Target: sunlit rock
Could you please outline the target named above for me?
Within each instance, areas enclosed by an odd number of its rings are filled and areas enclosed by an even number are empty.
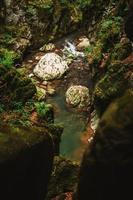
[[[61,78],[63,74],[67,71],[68,67],[67,63],[58,55],[54,53],[49,53],[45,54],[40,60],[39,63],[35,66],[34,71],[33,71],[36,76],[43,80],[50,80],[57,79]]]
[[[51,51],[55,49],[55,45],[53,43],[50,43],[46,44],[40,48],[40,51]]]
[[[87,87],[79,85],[74,85],[76,86],[72,86],[69,88],[68,89],[66,93],[66,100],[67,104],[75,108],[75,107],[79,109],[87,109],[87,107],[88,107],[90,103],[90,99],[89,90]]]
[[[80,41],[78,45],[77,46],[78,50],[81,50],[86,48],[90,46],[90,42],[88,38],[87,37],[86,37],[79,38]]]

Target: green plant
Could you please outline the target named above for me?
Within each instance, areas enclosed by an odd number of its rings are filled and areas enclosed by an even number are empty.
[[[0,64],[6,66],[8,68],[12,67],[14,63],[15,57],[16,59],[16,54],[12,51],[10,51],[6,49],[5,48],[1,54],[0,52],[0,57],[1,55],[0,60]]]
[[[115,17],[112,17],[107,19],[103,19],[105,20],[100,24],[100,30],[98,34],[98,35],[102,42],[103,41],[105,43],[107,43],[105,42],[111,38],[112,38],[112,40],[117,36],[119,35],[121,28],[121,26],[122,18],[119,16]]]
[[[44,118],[49,111],[51,110],[52,106],[49,104],[44,103],[46,102],[36,102],[35,105],[36,110],[39,116],[39,117]]]
[[[77,0],[77,4],[82,8],[86,8],[85,7],[90,5],[92,2],[92,0]]]
[[[0,113],[4,112],[5,108],[5,106],[4,105],[0,103]]]

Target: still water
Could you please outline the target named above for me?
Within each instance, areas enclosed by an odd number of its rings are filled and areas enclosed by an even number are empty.
[[[70,159],[74,160],[78,160],[80,159],[80,155],[78,154],[82,154],[81,150],[83,145],[80,139],[81,137],[81,136],[85,130],[87,125],[87,115],[86,117],[85,113],[76,113],[67,108],[64,95],[60,93],[56,95],[48,98],[48,103],[50,103],[54,106],[55,118],[55,123],[57,123],[63,125],[64,129],[61,140],[60,149],[60,154]]]

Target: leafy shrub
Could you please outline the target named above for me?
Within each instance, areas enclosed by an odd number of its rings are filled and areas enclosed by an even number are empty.
[[[14,63],[14,61],[16,58],[16,54],[12,51],[10,51],[6,49],[5,49],[1,52],[0,53],[0,64],[6,66],[8,68],[12,67]]]
[[[112,17],[104,20],[101,24],[100,30],[98,34],[98,35],[103,43],[105,43],[109,41],[109,40],[113,40],[112,41],[116,38],[115,37],[119,36],[120,30],[121,30],[121,26],[122,18],[119,16],[115,17]]]
[[[47,114],[47,112],[48,114],[51,109],[53,107],[49,104],[44,103],[46,102],[36,102],[35,105],[36,110],[40,118],[44,118]]]
[[[92,0],[77,0],[77,2],[81,8],[85,8],[85,7],[90,5],[92,2]]]

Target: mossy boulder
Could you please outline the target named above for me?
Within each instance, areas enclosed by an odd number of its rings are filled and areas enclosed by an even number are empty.
[[[44,200],[46,193],[47,189],[47,185],[49,180],[52,167],[54,152],[53,141],[48,129],[36,127],[28,128],[11,127],[7,126],[1,126],[0,129],[0,177],[1,181],[0,185],[2,198],[5,200],[11,199],[18,200],[18,199],[23,200],[23,199],[28,200],[30,199],[35,200],[40,199]]]
[[[125,95],[117,100],[111,104],[103,116],[100,122],[97,130],[93,140],[91,144],[88,148],[84,156],[81,167],[80,172],[78,188],[77,193],[77,200],[90,199],[96,200],[100,199],[104,200],[108,199],[109,200],[125,199],[129,199],[133,198],[132,187],[131,183],[133,179],[133,136],[132,132],[133,128],[133,91],[129,90]]]
[[[90,100],[89,89],[87,87],[80,85],[72,85],[74,86],[70,86],[66,92],[65,97],[66,95],[66,102],[68,105],[69,106],[73,108],[76,108],[76,110],[83,111],[87,111],[90,104]]]
[[[18,101],[25,102],[29,99],[32,98],[36,91],[36,89],[34,85],[33,84],[30,79],[29,79],[24,76],[22,76],[18,73],[17,72],[15,68],[9,68],[3,65],[0,65],[0,102],[4,104],[10,104],[14,101]]]
[[[49,200],[50,200],[58,195],[61,195],[62,193],[69,192],[73,192],[76,188],[76,184],[77,184],[79,168],[78,164],[75,163],[62,157],[55,157],[53,169],[53,171],[49,185],[48,189],[48,193],[46,199]]]
[[[127,37],[122,37],[120,41],[121,42],[116,43],[110,57],[111,61],[112,62],[116,60],[121,60],[121,61],[127,58],[132,52],[132,45],[130,41]]]
[[[93,100],[95,105],[97,109],[101,113],[105,110],[111,101],[115,98],[119,96],[129,87],[130,87],[128,81],[126,77],[126,73],[132,69],[132,64],[125,64],[121,62],[116,62],[108,67],[107,71],[104,75],[97,83],[94,90],[93,96]]]

